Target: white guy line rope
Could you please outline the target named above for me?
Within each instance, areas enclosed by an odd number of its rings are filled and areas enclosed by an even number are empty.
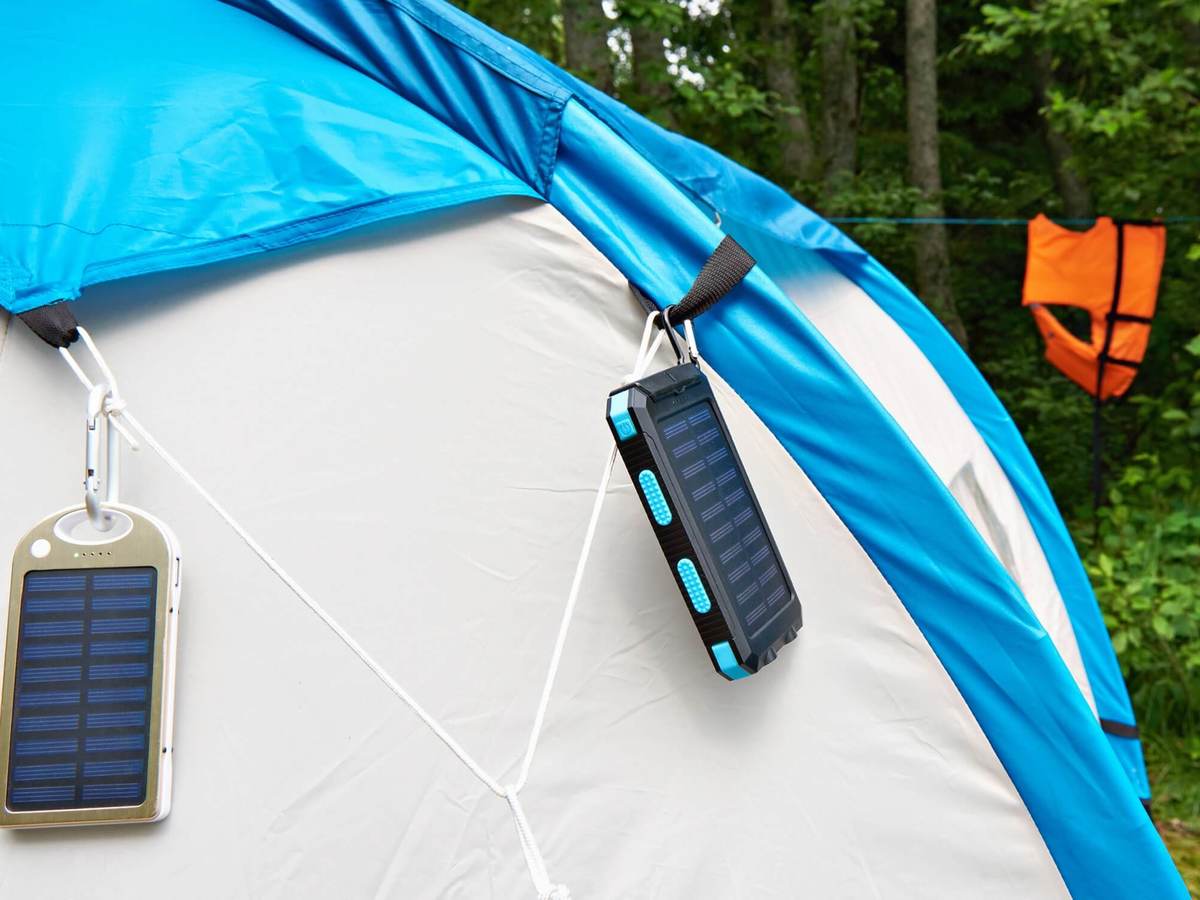
[[[295,596],[317,616],[363,663],[369,670],[413,712],[480,781],[498,796],[503,797],[504,791],[497,781],[485,772],[464,747],[353,638],[257,541],[127,409],[119,414],[144,441],[185,483],[189,485],[246,544]]]
[[[527,784],[531,765],[539,742],[569,629],[577,603],[588,561],[617,456],[617,449],[615,443],[607,458],[594,503],[561,621],[528,743],[518,777],[512,788],[514,794],[519,793]],[[660,332],[652,346],[648,350],[655,316],[651,315],[647,318],[634,369],[626,381],[634,381],[642,375],[662,344],[664,333]]]

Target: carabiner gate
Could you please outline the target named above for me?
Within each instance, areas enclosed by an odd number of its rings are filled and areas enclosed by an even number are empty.
[[[117,432],[107,419],[106,404],[113,394],[107,383],[99,382],[88,391],[87,410],[85,420],[85,477],[83,482],[85,506],[89,520],[95,529],[102,532],[111,530],[114,518],[104,510],[104,504],[118,503],[119,497],[119,442]],[[100,432],[102,419],[108,437],[105,457],[105,471],[102,479],[100,472]],[[100,496],[100,481],[104,482],[105,494],[103,503]]]
[[[85,420],[85,477],[83,482],[85,506],[89,520],[96,529],[103,532],[112,529],[114,518],[104,510],[104,506],[119,503],[120,481],[120,442],[123,437],[135,451],[139,449],[137,442],[118,418],[124,406],[114,376],[85,329],[79,325],[78,332],[105,379],[93,383],[73,357],[68,348],[59,348],[59,352],[88,391],[87,410]],[[100,471],[100,426],[102,419],[106,434],[106,447],[103,478]],[[104,485],[104,497],[102,502],[100,495],[101,480]]]

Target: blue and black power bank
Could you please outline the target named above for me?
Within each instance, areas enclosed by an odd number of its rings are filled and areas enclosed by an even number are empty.
[[[729,680],[744,678],[774,660],[781,647],[795,638],[802,624],[801,606],[741,463],[707,379],[695,363],[683,363],[612,391],[608,400],[608,422],[656,536],[716,670]]]

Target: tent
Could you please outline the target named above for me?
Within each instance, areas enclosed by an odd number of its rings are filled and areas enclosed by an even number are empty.
[[[130,410],[320,605],[466,749],[474,774],[345,647],[154,452],[127,455],[123,498],[169,521],[185,548],[172,815],[158,825],[0,833],[0,885],[6,895],[117,897],[460,897],[971,896],[1182,897],[1187,893],[1140,802],[1150,796],[1128,695],[1084,571],[1036,465],[983,377],[914,297],[861,248],[783,192],[705,147],[661,129],[438,0],[67,1],[52,8],[11,3],[1,12],[0,305],[15,316],[67,301],[116,369]],[[759,265],[695,327],[703,360],[804,607],[805,628],[772,666],[732,685],[713,674],[625,472],[607,487],[569,631],[560,626],[610,441],[603,400],[631,369],[646,316],[630,285],[661,308],[678,301],[725,234],[743,244]],[[77,502],[82,392],[58,356],[12,319],[0,336],[0,396],[5,424],[0,547],[55,509]],[[558,637],[562,660],[523,790],[514,792]]]

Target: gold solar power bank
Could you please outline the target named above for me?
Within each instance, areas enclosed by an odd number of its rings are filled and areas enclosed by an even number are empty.
[[[54,514],[35,526],[18,544],[13,558],[4,651],[3,693],[0,697],[0,827],[15,828],[158,821],[167,815],[171,804],[174,677],[182,560],[174,536],[160,521],[130,506],[112,505],[105,508],[113,527],[102,533],[91,528],[83,505]]]

